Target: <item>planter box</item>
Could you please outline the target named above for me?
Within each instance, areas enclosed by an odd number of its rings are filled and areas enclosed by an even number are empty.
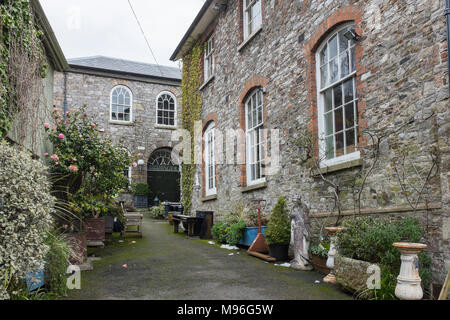
[[[138,209],[147,209],[148,207],[148,196],[146,195],[134,195],[134,207]]]
[[[372,275],[367,273],[368,267],[375,264],[369,262],[352,259],[341,256],[338,253],[335,257],[334,266],[334,271],[336,278],[337,283],[345,290],[352,293],[360,293],[367,289],[367,279]],[[369,298],[373,292],[367,290],[367,295],[363,298]]]
[[[44,271],[42,270],[37,270],[33,273],[28,273],[26,277],[26,281],[28,289],[30,292],[35,290],[44,286],[45,282],[44,281]]]
[[[312,258],[312,262],[314,266],[314,270],[318,271],[320,273],[327,275],[329,274],[330,270],[326,265],[327,258],[324,258],[314,254],[311,254]]]
[[[75,265],[80,265],[84,264],[87,260],[87,232],[81,232],[79,233],[72,233],[66,235],[66,239],[68,244],[71,248],[69,259],[70,264]]]
[[[276,261],[285,261],[289,260],[289,254],[288,256],[289,250],[289,245],[269,245],[269,254],[271,257],[276,259]]]
[[[85,221],[85,228],[87,232],[87,240],[90,241],[99,242],[103,242],[105,239],[105,218],[99,218],[97,219],[89,219]]]
[[[244,232],[243,238],[240,240],[238,244],[250,247],[255,239],[258,233],[258,227],[247,227]],[[265,233],[267,228],[266,226],[261,226],[261,232],[265,237]]]
[[[106,216],[105,219],[105,233],[110,234],[114,233],[113,232],[114,226],[114,217],[110,216]]]

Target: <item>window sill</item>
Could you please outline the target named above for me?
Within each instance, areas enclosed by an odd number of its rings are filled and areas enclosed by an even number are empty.
[[[109,124],[116,125],[129,126],[133,126],[136,124],[133,122],[121,121],[111,120],[110,119]]]
[[[261,183],[244,187],[241,188],[241,192],[244,193],[252,192],[253,191],[262,189],[267,188],[268,185],[267,182],[262,182],[264,183]]]
[[[155,125],[156,130],[157,129],[168,130],[176,130],[179,129],[175,126],[171,126],[159,125]]]
[[[214,75],[210,77],[199,87],[198,91],[199,89],[200,91],[204,89],[215,77],[215,75]]]
[[[240,44],[238,48],[238,52],[239,52],[255,37],[262,29],[262,24],[259,28],[250,35]]]
[[[210,201],[217,200],[217,194],[213,195],[212,195],[201,198],[201,202],[206,202]]]
[[[318,176],[321,174],[326,174],[343,170],[356,167],[359,167],[363,165],[363,161],[360,157],[360,159],[353,160],[325,167],[318,170],[316,169],[313,174],[314,176]]]

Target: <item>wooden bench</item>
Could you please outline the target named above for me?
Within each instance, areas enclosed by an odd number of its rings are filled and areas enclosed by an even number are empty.
[[[128,235],[136,237],[142,237],[142,227],[143,215],[137,212],[128,212],[124,214],[125,219],[125,223],[124,228],[122,232],[122,236],[128,236]],[[136,227],[136,230],[128,230],[129,227]]]
[[[172,218],[174,226],[174,233],[178,233],[179,231],[179,224],[182,222],[186,224],[187,226],[187,232],[189,237],[195,236],[195,227],[196,223],[199,219],[203,220],[203,218],[199,218],[190,216],[180,215],[173,215]]]

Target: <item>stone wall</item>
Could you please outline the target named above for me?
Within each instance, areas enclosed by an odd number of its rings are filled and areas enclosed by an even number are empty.
[[[228,1],[228,7],[215,22],[216,70],[215,78],[202,89],[204,105],[202,113],[203,120],[213,113],[218,120],[217,127],[223,133],[228,129],[240,129],[242,97],[252,87],[255,77],[263,80],[264,89],[265,128],[280,130],[281,167],[277,173],[267,177],[267,187],[249,192],[243,187],[241,166],[220,164],[217,169],[217,199],[202,201],[202,178],[201,165],[197,170],[197,183],[194,188],[193,210],[213,210],[218,220],[238,201],[244,201],[249,205],[252,198],[267,199],[266,214],[270,212],[279,196],[284,196],[290,201],[301,196],[314,214],[332,212],[335,207],[331,186],[318,176],[312,176],[310,168],[300,162],[301,151],[295,142],[303,130],[314,128],[316,106],[311,92],[315,77],[310,58],[317,43],[339,23],[350,20],[356,22],[356,30],[362,37],[357,44],[357,78],[361,129],[368,129],[380,136],[385,135],[380,144],[379,158],[362,191],[361,206],[368,215],[372,209],[389,214],[413,214],[428,222],[425,242],[429,245],[428,251],[433,259],[434,281],[442,283],[446,272],[445,264],[450,262],[449,222],[450,216],[449,165],[450,161],[449,136],[449,99],[444,8],[445,0],[409,0],[405,1],[383,0],[364,1],[350,0],[304,0],[264,1],[263,29],[241,49],[238,4],[240,0]],[[325,178],[341,186],[340,196],[343,210],[353,210],[355,206],[355,189],[362,184],[358,173],[366,174],[374,161],[374,149],[368,136],[361,138],[362,165],[326,174]],[[391,162],[393,157],[400,157],[407,151],[407,170],[413,187],[401,184]],[[429,153],[438,149],[437,171],[426,188],[417,187],[432,164]],[[419,193],[419,203],[427,202],[433,210],[415,210],[403,208],[410,206],[408,200],[414,205]],[[326,219],[319,215],[314,221],[321,224],[331,224],[333,219]],[[421,175],[417,175],[415,167],[425,169]]]
[[[99,130],[104,130],[104,135],[110,138],[117,143],[122,142],[133,157],[139,153],[143,154],[144,166],[141,172],[138,167],[132,169],[132,183],[147,182],[147,162],[153,151],[159,148],[172,146],[171,138],[174,128],[170,129],[160,127],[156,123],[156,100],[159,94],[164,91],[171,91],[177,98],[177,116],[181,114],[180,88],[177,84],[152,81],[125,80],[117,78],[113,74],[109,77],[73,72],[68,72],[66,82],[66,93],[68,110],[76,110],[85,104],[87,113],[92,116],[92,121],[97,122]],[[133,123],[118,124],[110,121],[110,95],[113,88],[119,84],[127,87],[133,92]],[[55,107],[64,108],[64,73],[55,73]]]

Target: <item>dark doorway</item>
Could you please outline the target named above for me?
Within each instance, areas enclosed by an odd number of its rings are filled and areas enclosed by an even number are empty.
[[[180,173],[179,166],[172,161],[170,148],[162,148],[156,150],[151,156],[148,162],[147,169],[147,173],[149,189],[149,202],[150,206],[154,206],[154,200],[157,196],[161,202],[167,201],[172,202],[180,202]]]

